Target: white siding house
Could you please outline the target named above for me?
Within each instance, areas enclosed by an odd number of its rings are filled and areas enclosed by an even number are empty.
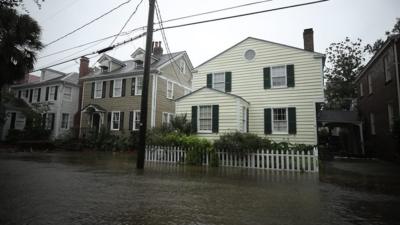
[[[269,138],[276,141],[289,141],[293,143],[317,144],[316,123],[316,103],[324,101],[323,82],[323,73],[324,55],[319,53],[259,39],[249,37],[195,68],[193,79],[193,90],[201,89],[176,100],[176,114],[188,114],[188,118],[196,119],[198,135],[205,138],[217,137],[222,133],[235,131],[255,133],[261,136],[265,135]],[[219,126],[212,134],[199,131],[200,123],[199,112],[193,117],[191,107],[200,105],[219,105],[219,118],[214,117]],[[243,122],[248,123],[248,129],[244,129]],[[248,109],[248,113],[242,112],[243,108]],[[244,114],[249,119],[243,119]]]
[[[78,84],[79,76],[77,73],[70,73],[66,74],[61,72],[49,69],[42,70],[42,72],[40,81],[36,82],[14,85],[10,87],[16,98],[22,99],[32,107],[39,107],[48,106],[48,109],[42,115],[46,122],[44,123],[45,128],[51,130],[51,138],[57,138],[64,134],[73,127],[74,117],[78,110],[79,88]],[[12,124],[10,127],[14,127]]]

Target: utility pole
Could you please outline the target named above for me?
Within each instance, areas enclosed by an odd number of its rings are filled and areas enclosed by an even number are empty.
[[[137,159],[137,169],[143,169],[144,167],[145,152],[146,144],[147,117],[148,101],[148,94],[149,84],[151,57],[152,50],[153,28],[154,16],[155,0],[149,0],[149,8],[148,19],[146,43],[146,48],[144,64],[144,70],[142,91],[141,102],[140,120],[139,137],[139,145]]]

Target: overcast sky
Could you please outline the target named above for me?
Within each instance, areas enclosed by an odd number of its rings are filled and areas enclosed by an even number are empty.
[[[171,52],[186,50],[194,66],[196,66],[249,36],[303,48],[303,42],[302,33],[305,28],[314,28],[314,35],[315,51],[324,53],[330,43],[341,41],[347,36],[353,39],[361,38],[365,44],[374,42],[377,38],[384,37],[384,32],[392,28],[396,17],[400,17],[400,0],[332,0],[322,3],[227,20],[168,30],[165,31]],[[25,0],[28,9],[31,16],[36,19],[42,28],[42,42],[46,44],[84,24],[127,0],[109,0],[105,1],[91,0],[46,0],[40,9],[30,0]],[[72,35],[47,47],[40,53],[39,57],[61,50],[72,47],[117,33],[141,0],[131,0],[131,2]],[[162,19],[165,20],[257,1],[255,0],[158,0],[160,8]],[[273,8],[312,1],[300,0],[273,0],[268,2],[233,10],[167,23],[163,26],[172,25]],[[106,47],[111,43],[112,39],[108,40],[69,51],[65,53],[38,59],[36,69],[68,59]],[[130,54],[137,48],[146,46],[144,37],[107,53],[121,60],[130,60]],[[125,31],[147,25],[148,0],[144,0],[137,11],[124,30]],[[71,62],[52,68],[67,72],[78,72],[78,62]],[[115,43],[119,43],[144,31],[140,30],[129,35],[119,37]],[[153,37],[153,41],[162,41],[161,32],[156,32]],[[99,58],[94,56],[91,60],[91,65]]]

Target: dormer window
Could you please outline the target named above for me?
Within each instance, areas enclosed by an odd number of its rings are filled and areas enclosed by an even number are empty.
[[[100,66],[101,70],[101,72],[109,72],[109,67],[105,66]]]
[[[135,68],[138,69],[143,69],[143,61],[139,60],[136,60],[135,63]]]

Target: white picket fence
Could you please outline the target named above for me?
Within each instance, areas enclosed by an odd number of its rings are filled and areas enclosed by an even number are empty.
[[[219,161],[219,166],[249,168],[273,170],[294,171],[314,172],[318,172],[318,150],[316,146],[312,151],[304,152],[304,151],[278,150],[259,150],[255,152],[243,154],[238,154],[227,151],[218,151],[217,154]],[[186,152],[185,150],[177,147],[157,146],[147,146],[146,149],[145,160],[149,162],[180,163],[185,163]],[[202,158],[202,165],[209,165],[209,155],[205,152]]]

